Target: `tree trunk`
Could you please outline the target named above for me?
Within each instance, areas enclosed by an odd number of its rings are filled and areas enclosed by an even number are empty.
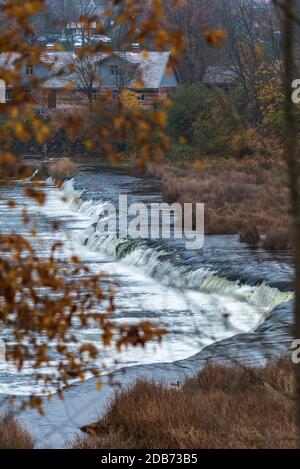
[[[297,70],[295,66],[295,57],[297,38],[299,31],[293,16],[300,10],[300,0],[285,0],[283,20],[284,25],[283,36],[283,45],[285,76],[285,82],[286,102],[285,106],[286,126],[286,154],[289,176],[291,207],[294,225],[295,277],[295,316],[294,335],[295,339],[300,339],[300,186],[299,181],[300,177],[299,150],[297,143],[297,123],[295,113],[295,104],[293,104],[291,97],[292,81],[297,77]],[[298,444],[300,448],[300,364],[295,364],[296,386],[297,421],[298,431]]]

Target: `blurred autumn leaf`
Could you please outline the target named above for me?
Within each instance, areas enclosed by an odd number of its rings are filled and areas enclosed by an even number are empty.
[[[227,32],[223,29],[203,29],[203,34],[206,40],[209,45],[214,46],[220,47],[223,45],[224,41],[227,37]]]
[[[11,328],[17,343],[7,352],[7,359],[15,364],[20,371],[29,360],[37,371],[36,379],[43,381],[45,385],[54,384],[61,396],[63,387],[68,387],[74,378],[83,379],[87,370],[98,377],[102,371],[93,367],[94,359],[99,356],[101,348],[115,343],[118,350],[127,346],[144,346],[151,340],[161,341],[165,331],[146,322],[135,325],[117,325],[114,321],[114,289],[105,294],[101,287],[102,277],[94,274],[76,258],[66,259],[61,255],[62,243],[55,243],[49,256],[40,256],[28,239],[18,233],[0,234],[0,319],[3,326]],[[29,178],[32,172],[19,158],[14,149],[16,142],[28,142],[33,139],[39,144],[50,142],[55,128],[64,130],[70,139],[81,134],[82,128],[86,130],[82,140],[87,149],[98,148],[101,141],[101,149],[113,162],[120,158],[112,142],[131,138],[138,147],[141,156],[140,167],[144,169],[146,160],[161,158],[169,148],[170,140],[164,132],[167,125],[167,116],[162,99],[150,112],[145,112],[136,100],[132,92],[123,89],[113,107],[103,95],[101,107],[91,101],[88,113],[74,112],[45,118],[43,106],[39,111],[39,104],[33,95],[27,93],[23,86],[22,67],[26,64],[31,67],[45,61],[45,46],[26,40],[34,34],[35,18],[42,13],[47,13],[46,0],[8,0],[0,5],[1,24],[6,26],[0,28],[0,50],[5,53],[5,62],[2,66],[1,77],[15,89],[13,104],[1,104],[0,151],[0,177],[3,184],[13,183],[17,180]],[[146,0],[138,1],[126,0],[122,2],[115,0],[114,5],[120,7],[115,18],[115,24],[126,25],[121,47],[129,50],[133,43],[138,43],[147,58],[146,44],[150,36],[156,51],[171,50],[173,64],[184,45],[179,31],[168,32],[164,27],[164,8],[162,0],[153,0],[151,8]],[[89,343],[79,346],[71,331],[76,320],[84,328],[95,322],[102,334],[102,341],[97,348]],[[100,42],[94,45],[84,44],[77,52],[78,62],[88,65],[95,54],[111,58],[117,53],[106,44]],[[56,375],[37,373],[41,366],[50,364],[49,340],[56,341],[56,350],[60,357]],[[33,199],[41,206],[46,202],[46,194],[40,182],[35,179],[25,186],[25,195]],[[30,76],[30,84],[36,91],[43,89],[44,80],[60,75],[55,59],[47,62],[48,77]],[[32,395],[27,404],[42,411],[42,398]],[[103,32],[104,18],[98,17],[98,31]],[[64,91],[72,93],[74,85],[68,81]],[[23,219],[25,224],[29,224],[29,214],[24,210]],[[12,211],[15,206],[15,200],[10,200],[6,203]],[[88,25],[91,19],[82,17],[81,21]],[[144,86],[139,79],[136,83],[137,89]],[[53,230],[59,229],[59,222],[53,224]],[[33,228],[30,233],[36,237],[37,232]],[[102,388],[99,382],[97,388]]]

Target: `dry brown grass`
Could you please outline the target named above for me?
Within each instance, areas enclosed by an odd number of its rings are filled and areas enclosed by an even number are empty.
[[[49,169],[49,174],[53,177],[57,179],[62,179],[70,177],[73,177],[76,173],[76,166],[69,158],[63,157],[52,163]]]
[[[255,224],[248,224],[244,226],[240,232],[240,241],[243,242],[251,244],[251,245],[258,244],[260,240],[260,235],[258,230]]]
[[[222,159],[218,163],[214,161],[206,163],[202,170],[196,169],[191,164],[178,167],[168,165],[154,166],[148,169],[148,174],[160,177],[163,183],[163,196],[168,203],[179,202],[205,203],[205,234],[234,234],[245,233],[245,238],[248,238],[246,232],[254,234],[250,227],[254,225],[261,235],[271,231],[283,230],[287,231],[290,225],[288,187],[286,182],[285,167],[279,164],[268,165],[249,162],[239,162]],[[286,248],[290,245],[286,243]]]
[[[272,250],[285,250],[287,247],[290,248],[292,247],[292,239],[291,232],[288,227],[279,227],[279,229],[272,229],[268,230],[266,237],[264,240],[263,245],[265,249]]]
[[[35,443],[33,438],[27,430],[23,427],[20,424],[11,414],[8,413],[0,418],[0,449],[33,449]]]
[[[296,448],[296,430],[294,422],[295,411],[293,398],[294,378],[291,364],[287,359],[276,363],[270,364],[263,368],[247,368],[236,366],[209,365],[196,377],[187,381],[180,390],[141,380],[130,389],[121,391],[109,405],[103,417],[97,422],[85,428],[92,436],[78,438],[72,443],[71,448],[85,448],[114,449],[118,448],[167,449],[226,448]]]

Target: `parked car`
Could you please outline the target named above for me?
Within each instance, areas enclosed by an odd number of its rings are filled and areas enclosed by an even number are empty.
[[[52,35],[48,35],[48,42],[53,43],[58,43],[60,39],[61,36],[57,34],[50,34]]]
[[[82,47],[83,45],[83,40],[81,36],[75,36],[73,39],[73,44],[75,48],[78,47]]]
[[[112,42],[111,38],[107,37],[109,36],[101,35],[95,35],[91,37],[91,42],[97,43],[101,42],[109,44]]]
[[[68,39],[66,35],[62,35],[60,36],[58,41],[61,43],[68,42]]]

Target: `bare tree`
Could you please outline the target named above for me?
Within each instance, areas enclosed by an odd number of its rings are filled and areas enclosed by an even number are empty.
[[[101,87],[101,80],[98,72],[101,60],[101,57],[96,54],[90,53],[92,54],[85,53],[85,54],[77,56],[75,60],[71,65],[72,75],[72,79],[76,86],[80,91],[81,93],[85,94],[91,104],[94,99],[99,95]]]
[[[83,45],[86,41],[87,37],[90,37],[92,33],[91,32],[93,28],[90,26],[94,23],[98,21],[103,20],[105,13],[105,7],[106,3],[105,0],[77,0],[76,6],[77,16],[78,29],[80,29],[80,33],[82,38]]]
[[[131,83],[134,77],[137,70],[137,66],[129,61],[128,53],[124,52],[115,55],[114,59],[110,63],[110,68],[111,68],[110,72],[114,82],[115,93],[115,97],[118,98],[121,96],[123,90],[127,88]]]
[[[104,8],[107,3],[103,0],[79,0],[75,1],[79,15],[86,16],[84,17],[90,18],[96,15],[96,16],[102,13]]]
[[[165,5],[167,24],[167,28],[175,28],[183,33],[185,41],[185,46],[184,51],[179,68],[180,74],[183,80],[189,82],[196,82],[202,79],[208,65],[212,64],[216,55],[218,54],[218,50],[209,48],[205,39],[202,33],[204,28],[208,28],[212,25],[216,26],[216,17],[217,19],[216,9],[218,5],[218,1],[214,0],[187,0],[184,2],[175,2],[171,0],[166,0]]]
[[[260,39],[262,40],[267,54],[267,59],[271,61],[275,60],[281,63],[282,61],[281,38],[281,24],[279,15],[277,10],[272,3],[262,1],[259,6],[260,12],[259,21],[263,26],[259,32]]]
[[[222,0],[222,7],[221,11],[222,17],[222,22],[228,34],[228,39],[225,46],[225,53],[229,64],[239,79],[244,91],[245,97],[245,101],[249,103],[249,118],[256,122],[260,119],[260,109],[258,101],[257,74],[264,52],[264,43],[260,37],[260,31],[263,27],[261,16],[260,2],[256,0]]]
[[[76,21],[76,17],[77,13],[75,4],[73,0],[54,0],[51,10],[56,24],[62,28],[66,37],[67,41],[72,41],[72,34],[70,28],[67,28],[69,24]]]

